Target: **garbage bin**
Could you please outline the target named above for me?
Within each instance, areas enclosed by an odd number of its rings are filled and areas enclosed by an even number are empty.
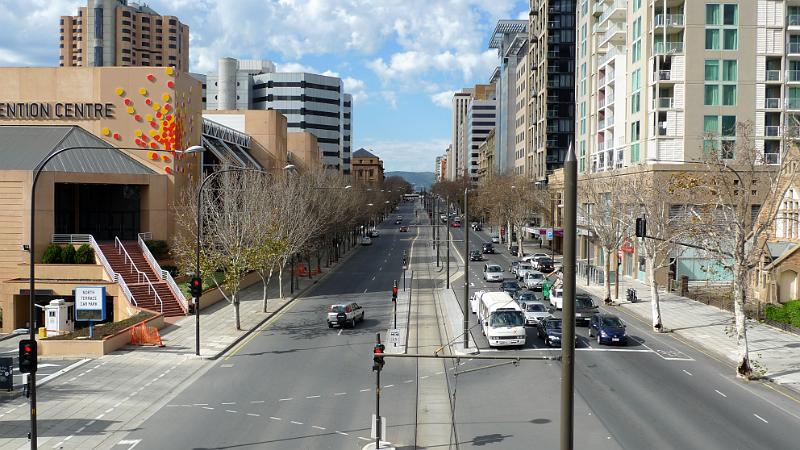
[[[13,359],[10,357],[0,357],[0,390],[13,391]]]

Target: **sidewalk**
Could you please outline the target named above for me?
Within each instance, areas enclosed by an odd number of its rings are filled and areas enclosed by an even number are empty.
[[[678,336],[734,364],[737,359],[737,346],[735,336],[726,332],[734,325],[733,313],[668,292],[660,291],[660,308],[664,327]],[[766,379],[800,393],[800,336],[754,321],[748,320],[747,332],[751,359],[764,367]],[[639,317],[649,325],[652,321],[650,287],[641,281],[622,276],[620,280],[619,291],[625,294],[627,287],[635,288],[639,299],[638,303],[614,302],[616,306]],[[577,286],[599,299],[605,297],[603,285],[592,284],[590,287],[585,284],[585,278],[578,277]]]
[[[186,385],[216,365],[209,363],[206,358],[215,358],[296,298],[302,295],[328,273],[343,264],[358,248],[346,252],[338,263],[325,270],[323,261],[323,274],[314,276],[312,280],[301,278],[299,287],[290,298],[288,276],[284,276],[284,299],[277,300],[277,277],[273,278],[269,291],[269,313],[261,312],[262,284],[258,283],[242,290],[240,311],[242,331],[234,331],[232,307],[224,300],[201,311],[201,358],[195,357],[195,316],[187,316],[161,331],[164,348],[127,346],[114,353],[88,362],[38,388],[38,447],[64,449],[114,448],[131,430],[135,429]],[[27,449],[30,445],[26,436],[29,430],[29,409],[27,399],[19,398],[0,398],[0,422],[2,426],[0,449]]]

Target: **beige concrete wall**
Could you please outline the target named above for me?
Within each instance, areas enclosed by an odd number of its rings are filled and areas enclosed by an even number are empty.
[[[309,170],[313,168],[321,167],[320,152],[317,139],[312,133],[306,132],[289,132],[287,135],[287,151],[294,155],[291,163],[295,165],[302,170]]]
[[[41,356],[56,357],[100,357],[110,353],[130,343],[132,326],[113,335],[102,340],[56,340],[42,339],[38,341],[38,354]],[[159,314],[145,322],[147,326],[161,329],[165,326],[164,317]]]

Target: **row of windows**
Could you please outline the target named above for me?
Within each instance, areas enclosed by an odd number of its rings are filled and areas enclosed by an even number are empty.
[[[275,95],[270,94],[270,95],[259,97],[254,98],[255,103],[256,102],[292,101],[313,102],[321,103],[332,104],[339,105],[339,99],[332,99],[308,96],[304,95],[297,96]]]
[[[283,82],[270,80],[264,83],[257,83],[252,87],[255,89],[289,87],[294,87],[314,89],[330,91],[336,92],[340,92],[340,87],[338,86],[323,85],[304,81],[294,82]],[[345,106],[350,106],[348,101]]]
[[[287,127],[292,128],[311,129],[315,129],[333,131],[340,131],[339,126],[335,125],[327,125],[310,123],[303,121],[301,122],[293,122],[287,123]]]

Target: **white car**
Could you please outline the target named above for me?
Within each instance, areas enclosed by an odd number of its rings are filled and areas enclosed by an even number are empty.
[[[474,293],[470,300],[470,307],[471,311],[473,314],[477,314],[481,297],[486,291],[481,290]]]
[[[492,236],[491,238],[491,242],[494,244],[498,244],[500,243],[500,239],[499,236]]]
[[[550,291],[550,295],[549,300],[550,304],[557,310],[562,310],[563,306],[563,290],[559,288],[560,289],[554,289]]]
[[[379,237],[380,235],[379,231],[376,229],[372,229],[369,234],[371,238],[372,237]]]
[[[501,266],[494,264],[485,264],[483,273],[483,277],[484,281],[495,281],[502,282],[504,278],[503,270]]]
[[[531,270],[526,273],[523,279],[523,281],[526,287],[531,290],[542,290],[542,285],[545,280],[544,274],[535,270]]]
[[[532,265],[527,262],[521,262],[516,266],[515,273],[518,280],[524,280],[525,274],[534,270]]]
[[[346,326],[354,327],[357,322],[364,320],[364,308],[355,303],[349,303],[347,304],[338,304],[330,305],[327,314],[327,323],[329,328],[332,328],[337,325],[343,328]]]
[[[545,305],[541,302],[526,302],[524,307],[525,321],[526,325],[537,325],[541,320],[551,318],[552,316]]]
[[[536,260],[543,257],[547,257],[550,256],[544,253],[533,253],[522,258],[521,260],[523,261],[527,261],[532,263]]]
[[[363,246],[371,245],[372,243],[372,239],[368,236],[363,236],[360,240],[360,244]]]

